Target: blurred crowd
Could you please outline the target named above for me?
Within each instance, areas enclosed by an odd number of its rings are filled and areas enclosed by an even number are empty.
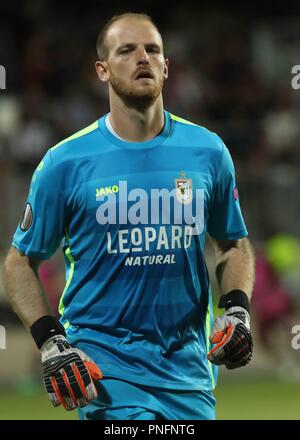
[[[300,94],[291,87],[291,67],[299,63],[300,35],[300,15],[272,16],[262,17],[244,14],[233,15],[225,10],[205,10],[196,7],[194,14],[182,8],[145,7],[156,21],[164,37],[166,56],[170,58],[170,75],[165,88],[165,107],[175,113],[218,132],[229,147],[235,159],[251,162],[276,162],[299,163],[300,126],[299,122]],[[92,122],[108,109],[106,88],[98,82],[94,67],[96,58],[95,43],[97,35],[103,23],[112,13],[111,6],[102,2],[89,2],[89,7],[56,2],[23,0],[18,8],[2,5],[0,33],[0,63],[7,68],[7,92],[1,92],[0,107],[0,155],[6,158],[10,156],[25,172],[36,165],[45,150],[63,138]]]

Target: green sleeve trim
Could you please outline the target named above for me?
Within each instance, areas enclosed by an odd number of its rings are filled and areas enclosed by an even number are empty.
[[[50,149],[53,151],[59,147],[67,142],[75,139],[85,135],[97,129],[98,127],[98,121],[96,121],[87,127],[77,132],[71,136],[63,140]]]
[[[171,119],[184,124],[190,125],[197,126],[197,124],[195,124],[189,121],[174,115],[170,113]]]
[[[63,325],[66,330],[71,326],[71,323],[68,321],[66,321]]]
[[[71,252],[70,243],[69,245],[65,251],[65,255],[69,261],[70,263],[70,268],[68,278],[66,282],[66,284],[61,296],[58,309],[60,315],[63,315],[65,307],[64,303],[63,302],[64,297],[71,283],[73,277],[75,265],[74,257],[73,257]],[[66,232],[66,238],[69,244],[70,240],[67,230]]]
[[[206,316],[206,340],[207,354],[209,351],[210,343],[209,336],[210,338],[211,326],[210,322],[211,320],[211,309],[210,304],[208,304]],[[211,362],[207,359],[208,365],[210,371],[212,383],[212,387],[214,390],[215,386],[215,381],[212,366]]]

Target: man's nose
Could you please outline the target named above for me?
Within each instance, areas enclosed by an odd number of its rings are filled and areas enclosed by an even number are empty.
[[[149,57],[147,52],[145,48],[142,48],[138,50],[137,63],[138,64],[148,64],[149,62]]]

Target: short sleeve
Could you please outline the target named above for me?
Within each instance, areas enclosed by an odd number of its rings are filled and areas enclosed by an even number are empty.
[[[210,235],[217,239],[232,240],[242,238],[248,235],[240,207],[238,191],[236,184],[234,164],[227,148],[222,141],[223,151],[218,177],[216,184],[212,202],[210,209],[207,229]]]
[[[63,176],[58,171],[53,163],[51,155],[51,150],[49,150],[40,163],[33,174],[27,200],[22,217],[13,238],[12,245],[21,251],[26,255],[42,259],[48,259],[55,252],[64,236],[66,217],[66,212],[63,192],[62,181]]]

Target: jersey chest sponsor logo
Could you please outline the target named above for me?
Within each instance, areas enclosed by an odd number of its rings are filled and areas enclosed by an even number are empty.
[[[125,254],[129,255],[125,258],[124,265],[127,266],[169,265],[176,264],[176,256],[174,252],[179,249],[187,249],[191,247],[194,233],[194,229],[190,226],[181,226],[173,225],[171,226],[161,226],[157,229],[153,227],[137,227],[130,229],[118,230],[113,236],[110,231],[106,233],[107,247],[107,253],[111,255]]]
[[[193,235],[200,235],[204,229],[204,209],[205,189],[196,188],[193,196],[193,184],[191,178],[186,177],[185,172],[180,172],[180,178],[173,180],[172,188],[149,188],[149,184],[144,188],[128,187],[130,182],[120,181],[115,185],[96,188],[96,199],[99,205],[96,211],[96,219],[98,224],[102,226],[113,225],[128,225],[124,228],[114,228],[106,232],[107,253],[111,255],[128,254],[124,264],[129,266],[159,264],[175,264],[175,253],[167,253],[181,249],[187,249],[192,246]]]
[[[132,229],[120,229],[112,236],[111,232],[107,232],[107,252],[110,254],[139,252],[158,251],[166,251],[184,248],[186,249],[190,247],[192,242],[192,238],[195,233],[191,226],[185,226],[173,225],[171,226],[160,226],[159,228],[149,227],[136,227]]]

